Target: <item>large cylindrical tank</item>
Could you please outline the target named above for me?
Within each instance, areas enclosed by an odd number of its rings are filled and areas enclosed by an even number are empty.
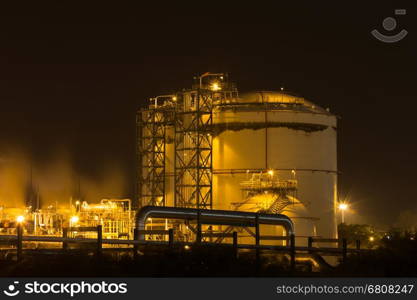
[[[285,207],[282,212],[294,219],[296,236],[320,236],[328,238],[336,237],[335,207],[337,196],[337,181],[336,116],[308,101],[303,98],[284,92],[254,92],[243,94],[237,99],[217,104],[213,111],[213,125],[214,129],[213,148],[213,209],[245,209],[245,205],[239,206],[239,202],[246,201],[241,182],[247,181],[256,174],[270,172],[282,180],[295,180],[297,184],[296,193],[291,195],[297,200]]]
[[[336,147],[337,129],[337,120],[335,115],[305,99],[282,91],[254,92],[214,100],[212,108],[212,127],[210,131],[212,136],[212,208],[226,210],[260,211],[268,208],[277,199],[284,199],[275,213],[282,213],[291,217],[295,224],[295,233],[299,238],[296,244],[305,243],[307,236],[320,236],[324,238],[333,238],[337,236],[335,217],[335,211],[337,195],[337,151]],[[171,122],[165,126],[165,181],[164,188],[166,206],[175,206],[175,126]],[[254,179],[260,179],[261,189],[256,193],[256,187],[249,192],[243,187]],[[263,188],[270,183],[264,181],[270,173],[272,186],[289,185],[288,194],[285,190]],[[282,234],[279,228],[271,228],[263,233],[267,235]],[[190,103],[186,109],[192,111],[193,107]],[[277,190],[281,193],[279,198],[275,197]],[[186,114],[185,120],[192,117]]]

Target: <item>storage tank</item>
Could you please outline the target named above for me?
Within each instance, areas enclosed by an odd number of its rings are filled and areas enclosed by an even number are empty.
[[[158,98],[153,98],[149,107],[139,112],[139,199],[142,205],[159,205],[193,207],[194,203],[179,203],[178,198],[194,199],[196,185],[200,184],[192,181],[193,177],[202,177],[200,172],[205,172],[203,176],[212,180],[201,185],[206,187],[204,191],[210,199],[209,207],[213,209],[251,211],[286,214],[294,220],[297,244],[306,243],[306,236],[320,236],[333,239],[337,236],[335,217],[337,194],[337,123],[336,116],[302,97],[283,91],[261,91],[239,94],[235,88],[210,81],[203,88],[217,87],[203,96],[211,103],[202,110],[197,101],[202,86],[200,77],[200,87],[165,96],[166,100],[157,102]],[[277,228],[266,228],[261,234],[280,234]],[[191,161],[197,152],[202,157],[200,161]],[[189,179],[179,178],[185,168]],[[195,140],[207,142],[204,146],[196,146]],[[192,128],[185,125],[193,123],[197,126]],[[179,183],[183,185],[183,189],[178,188]],[[186,135],[180,133],[189,130]],[[198,151],[192,147],[200,147]]]
[[[281,202],[277,211],[291,217],[295,224],[295,230],[298,237],[311,236],[336,237],[335,208],[337,197],[337,181],[336,116],[301,97],[282,91],[262,91],[242,94],[238,98],[216,106],[213,111],[214,138],[213,143],[213,204],[215,209],[265,210],[276,201]],[[245,196],[245,182],[252,185],[253,189],[259,186],[261,192]],[[265,184],[271,186],[271,182],[282,186],[280,195],[273,196],[274,188],[265,188]]]

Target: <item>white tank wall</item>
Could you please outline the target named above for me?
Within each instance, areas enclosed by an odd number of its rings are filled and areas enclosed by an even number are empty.
[[[232,203],[242,201],[242,193],[240,189],[240,182],[248,179],[248,174],[219,174],[217,173],[236,172],[240,169],[277,169],[280,179],[292,179],[291,169],[296,170],[296,178],[298,182],[297,198],[306,203],[305,209],[300,206],[289,208],[293,211],[284,213],[294,218],[297,236],[310,236],[315,234],[325,237],[336,237],[335,210],[335,204],[337,192],[337,182],[336,123],[336,119],[333,115],[285,111],[267,112],[266,116],[267,122],[294,123],[307,123],[327,126],[325,130],[310,132],[283,127],[263,129],[245,129],[236,131],[230,130],[224,131],[213,139],[213,166],[215,175],[213,181],[213,203],[215,209],[233,209]],[[265,123],[265,112],[216,112],[214,116],[214,123]]]

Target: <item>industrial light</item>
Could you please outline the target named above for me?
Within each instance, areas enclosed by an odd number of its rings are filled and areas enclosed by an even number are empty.
[[[214,82],[210,85],[212,86],[210,87],[212,91],[216,91],[221,90],[221,88],[219,84],[220,83]]]
[[[173,101],[176,101],[177,99],[176,95],[175,97],[174,95],[172,98]]]
[[[72,216],[70,220],[72,224],[75,224],[79,221],[79,217],[77,216]]]
[[[23,223],[25,219],[25,217],[21,215],[17,217],[16,220],[18,223]]]
[[[343,211],[348,209],[348,204],[344,203],[340,203],[338,207],[339,209]]]
[[[268,170],[268,174],[271,176],[275,175],[274,174],[274,171],[272,170]]]
[[[76,201],[75,204],[78,205],[80,204],[80,201]]]
[[[343,224],[345,221],[344,215],[348,208],[348,204],[344,202],[340,202],[342,203],[339,203],[338,208],[340,210],[341,214],[341,220]]]
[[[369,236],[369,241],[372,242],[374,241],[374,237],[372,235],[370,238]]]
[[[192,248],[188,245],[185,245],[184,248],[185,250],[189,250]]]

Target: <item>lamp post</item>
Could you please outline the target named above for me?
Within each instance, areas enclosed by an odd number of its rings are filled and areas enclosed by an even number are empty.
[[[340,203],[338,207],[341,212],[342,223],[344,223],[345,219],[344,221],[344,213],[348,208],[348,204],[344,203]]]

